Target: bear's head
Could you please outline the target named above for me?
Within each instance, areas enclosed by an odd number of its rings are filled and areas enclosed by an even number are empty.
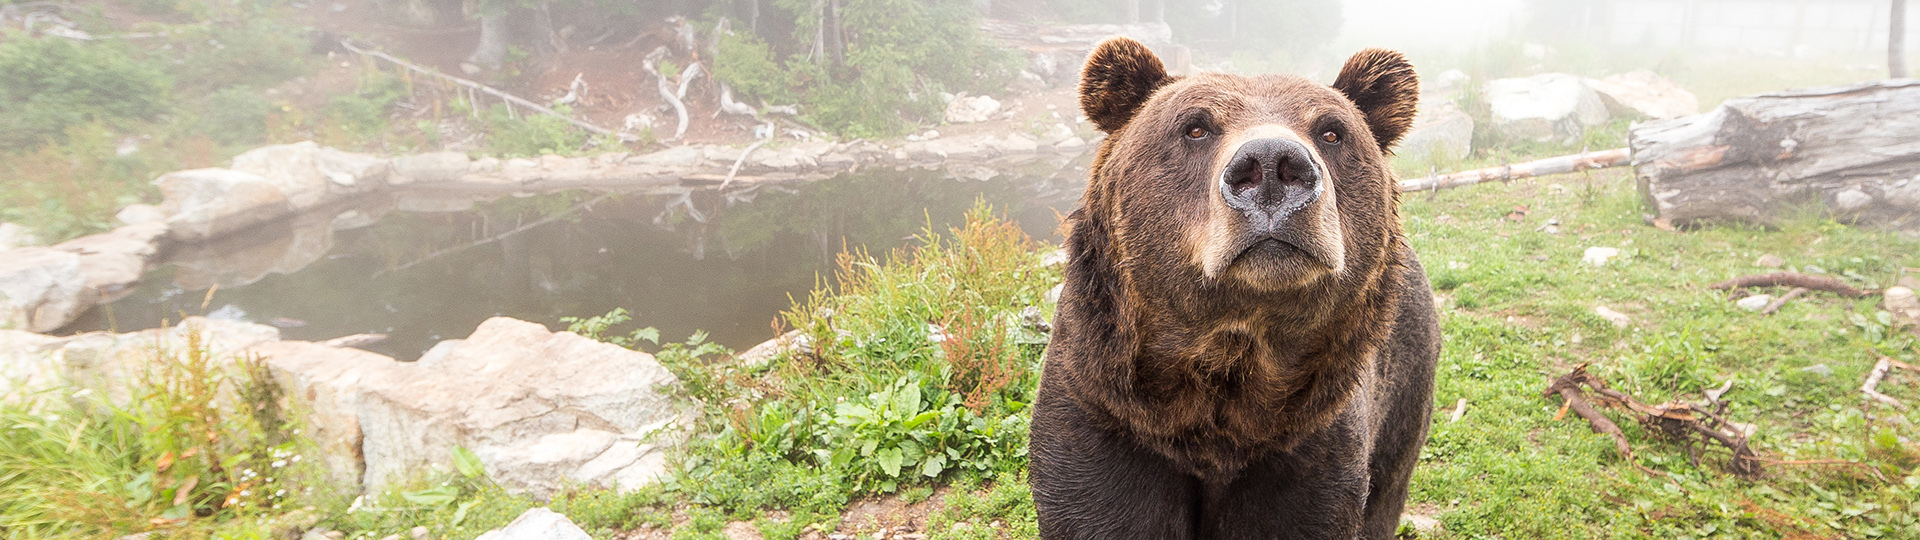
[[[1399,279],[1408,261],[1397,213],[1398,189],[1386,155],[1411,126],[1418,100],[1418,82],[1410,63],[1398,53],[1368,49],[1350,58],[1331,87],[1289,75],[1244,76],[1218,73],[1171,77],[1152,53],[1135,41],[1119,38],[1100,44],[1085,66],[1079,95],[1085,116],[1108,135],[1093,163],[1083,205],[1069,220],[1067,279],[1049,363],[1060,361],[1081,404],[1158,446],[1194,449],[1194,437],[1222,438],[1231,452],[1183,457],[1195,471],[1226,471],[1263,448],[1288,447],[1291,436],[1326,425],[1353,392],[1397,312]]]

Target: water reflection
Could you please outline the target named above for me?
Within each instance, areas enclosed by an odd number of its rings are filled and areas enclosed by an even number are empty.
[[[359,201],[356,206],[304,217],[220,242],[181,250],[150,272],[138,291],[76,321],[68,331],[145,328],[184,314],[211,314],[280,326],[287,339],[319,340],[359,333],[388,333],[389,340],[365,348],[404,359],[414,358],[441,339],[463,337],[488,316],[505,315],[559,327],[560,317],[597,315],[618,307],[630,310],[639,324],[658,326],[669,340],[705,329],[720,343],[742,349],[771,336],[769,325],[779,312],[829,274],[836,253],[860,245],[877,252],[899,247],[929,224],[940,230],[955,224],[977,199],[996,206],[1037,238],[1055,239],[1058,218],[1074,206],[1083,181],[1068,175],[968,181],[949,179],[937,171],[879,171],[802,184],[770,185],[747,191],[686,190],[652,193],[579,191],[538,195],[413,192]]]

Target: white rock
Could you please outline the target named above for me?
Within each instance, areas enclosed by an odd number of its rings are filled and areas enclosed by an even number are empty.
[[[675,440],[689,410],[671,394],[678,380],[649,355],[564,332],[554,333],[537,324],[498,317],[486,321],[467,339],[441,342],[415,363],[397,365],[379,380],[364,381],[358,407],[367,492],[380,492],[428,467],[450,468],[450,447],[461,446],[478,455],[495,481],[513,492],[548,496],[609,449],[611,437],[656,442]],[[614,476],[645,477],[660,472],[619,470]],[[617,480],[603,476],[581,481],[609,486]],[[614,468],[604,462],[593,465],[597,471]]]
[[[1785,260],[1777,255],[1767,254],[1758,258],[1754,263],[1756,266],[1768,268],[1779,268],[1785,265]]]
[[[1420,113],[1411,129],[1395,147],[1395,154],[1418,160],[1453,160],[1466,157],[1471,152],[1474,122],[1471,116],[1461,111],[1451,103],[1443,103]]]
[[[1916,293],[1913,289],[1903,286],[1894,286],[1885,290],[1883,294],[1883,308],[1892,313],[1910,320],[1920,319],[1920,298],[1916,298]]]
[[[23,226],[13,223],[0,222],[0,251],[5,251],[18,247],[38,245],[38,240],[31,230]]]
[[[1612,259],[1620,255],[1620,250],[1616,248],[1595,246],[1587,248],[1584,252],[1582,258],[1583,262],[1595,266],[1604,266]]]
[[[946,122],[955,124],[984,122],[992,118],[995,113],[999,112],[1001,105],[998,101],[989,96],[967,96],[959,97],[948,103],[945,114]]]
[[[1647,70],[1639,70],[1610,76],[1603,79],[1589,81],[1613,115],[1642,116],[1655,119],[1667,119],[1699,113],[1699,100],[1690,92],[1669,80]]]
[[[490,531],[479,536],[474,540],[589,540],[593,538],[566,517],[545,507],[537,507],[526,511],[503,528]]]
[[[171,237],[185,241],[202,241],[245,229],[292,214],[296,209],[279,185],[258,174],[228,169],[210,168],[171,172],[154,180],[165,200],[159,207],[168,216],[166,221]]]
[[[115,216],[116,221],[124,225],[137,225],[164,222],[167,216],[158,206],[136,203],[127,205],[117,212]]]
[[[99,301],[110,301],[131,292],[131,288],[139,282],[145,271],[147,261],[159,251],[159,242],[167,231],[167,225],[158,221],[127,226],[104,233],[87,236],[58,244],[54,248],[79,255],[82,272],[86,279],[88,288],[106,296]]]
[[[0,329],[16,329],[42,333],[52,331],[72,321],[92,306],[98,293],[87,287],[86,275],[82,272],[80,255],[68,251],[39,247],[28,247],[6,251],[0,259]]]
[[[1749,311],[1759,311],[1769,304],[1773,300],[1773,296],[1769,294],[1759,294],[1740,299],[1735,304],[1740,308]]]
[[[1084,147],[1088,144],[1085,140],[1077,136],[1070,137],[1055,144],[1054,147],[1060,149],[1071,149]]]
[[[345,152],[319,146],[310,140],[297,143],[260,147],[235,156],[231,169],[258,175],[279,189],[294,208],[302,210],[337,200],[342,197],[366,192],[374,186],[364,184],[384,179],[387,173],[387,161],[370,155]]]
[[[1873,197],[1862,190],[1857,185],[1846,189],[1835,194],[1835,208],[1841,212],[1854,212],[1866,207],[1873,202]]]
[[[1631,323],[1631,318],[1625,314],[1611,309],[1604,306],[1595,306],[1594,313],[1618,328],[1627,328]]]
[[[1055,123],[1046,130],[1040,138],[1040,142],[1051,145],[1075,136],[1076,134],[1072,128],[1063,123]]]
[[[1581,134],[1585,128],[1606,124],[1610,115],[1597,93],[1581,77],[1560,73],[1548,73],[1525,78],[1499,79],[1487,82],[1482,91],[1491,108],[1493,127],[1506,138],[1541,141],[1551,141]]]

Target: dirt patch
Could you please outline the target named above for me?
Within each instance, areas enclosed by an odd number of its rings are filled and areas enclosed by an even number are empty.
[[[859,500],[853,503],[843,513],[840,525],[834,533],[852,535],[859,538],[888,538],[906,540],[924,537],[932,514],[945,506],[944,501],[951,488],[941,487],[925,500],[909,504],[896,495]],[[810,533],[809,538],[826,538],[818,533]]]

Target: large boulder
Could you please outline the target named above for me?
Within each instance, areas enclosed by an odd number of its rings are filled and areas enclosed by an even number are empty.
[[[165,199],[160,208],[167,217],[166,223],[171,237],[182,241],[199,242],[249,228],[291,214],[295,208],[284,192],[272,182],[258,174],[227,169],[209,168],[173,172],[160,176],[155,182]]]
[[[349,196],[372,191],[386,177],[388,165],[386,160],[369,155],[353,153],[321,147],[310,140],[299,143],[267,146],[251,150],[234,157],[231,169],[258,175],[281,190],[295,210],[304,210]]]
[[[240,321],[190,316],[176,325],[121,334],[95,332],[69,337],[60,347],[55,357],[60,379],[68,384],[102,394],[118,405],[128,403],[133,392],[143,384],[142,378],[159,358],[173,359],[188,353],[189,344],[196,341],[216,366],[224,366],[241,357],[251,347],[279,340],[278,328]]]
[[[1611,117],[1598,94],[1581,77],[1560,73],[1548,73],[1524,78],[1497,79],[1486,83],[1481,91],[1491,108],[1493,128],[1504,137],[1513,140],[1552,141],[1581,136],[1586,128],[1605,124]]]
[[[35,332],[50,332],[72,321],[94,305],[98,293],[88,286],[88,279],[81,267],[81,257],[75,253],[51,248],[29,247],[10,250],[0,254],[0,328],[25,330]]]
[[[0,400],[11,400],[21,397],[20,392],[48,388],[57,383],[57,370],[52,359],[53,352],[68,339],[20,330],[0,329]]]
[[[348,492],[358,491],[362,487],[364,468],[362,451],[363,437],[359,417],[365,384],[390,377],[404,365],[383,355],[347,347],[335,347],[303,341],[276,341],[258,344],[250,350],[267,360],[276,380],[287,394],[303,405],[305,434],[314,443],[331,485]]]
[[[19,247],[38,245],[38,240],[31,230],[24,226],[13,223],[0,222],[0,251],[10,250]]]
[[[56,245],[52,248],[79,255],[80,268],[86,279],[87,287],[101,294],[100,302],[109,302],[132,292],[133,286],[139,282],[145,270],[147,262],[159,252],[161,242],[167,231],[166,224],[158,222],[151,222],[139,225],[130,225],[104,233],[83,237]]]
[[[1001,108],[1001,103],[990,96],[968,96],[962,95],[949,102],[946,108],[945,115],[946,122],[955,124],[964,123],[975,123],[989,121]]]
[[[1410,131],[1396,146],[1394,151],[1397,155],[1415,160],[1438,161],[1458,160],[1471,154],[1475,123],[1472,117],[1450,102],[1442,102],[1436,105],[1423,107]]]
[[[1670,119],[1699,113],[1699,102],[1696,96],[1679,85],[1648,70],[1639,70],[1588,81],[1614,116],[1638,116],[1656,119]]]
[[[471,162],[465,153],[446,151],[395,157],[392,162],[392,173],[388,180],[391,185],[402,185],[418,183],[434,183],[457,181],[470,170]]]
[[[405,484],[430,468],[450,469],[452,447],[471,449],[481,460],[492,478],[507,489],[546,498],[568,483],[634,487],[651,482],[666,473],[663,446],[680,436],[692,410],[671,396],[677,379],[649,355],[564,332],[551,332],[537,324],[497,316],[482,323],[468,339],[441,342],[416,363],[398,365],[378,379],[361,381],[365,392],[358,401],[366,491],[376,492]]]

